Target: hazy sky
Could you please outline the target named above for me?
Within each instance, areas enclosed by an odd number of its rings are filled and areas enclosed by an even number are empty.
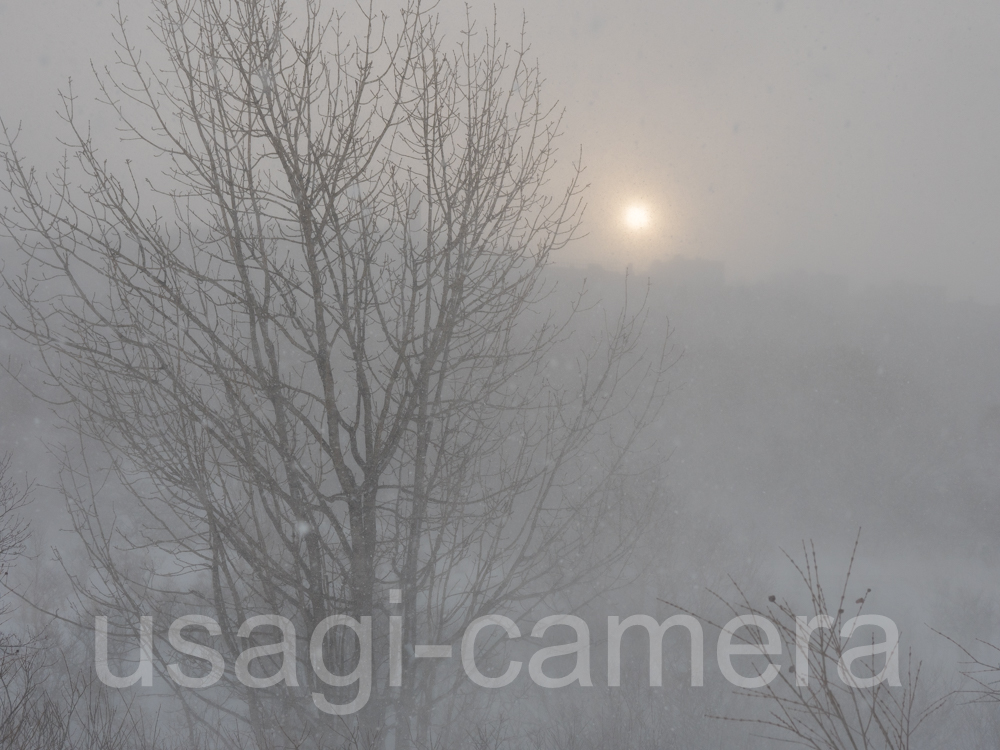
[[[947,285],[955,295],[1000,301],[1000,4],[993,0],[864,0],[698,0],[694,2],[539,0],[527,6],[506,0],[496,4],[502,28],[516,31],[522,8],[527,11],[529,38],[547,76],[547,92],[566,106],[565,158],[581,143],[591,186],[587,225],[590,235],[573,250],[579,260],[643,266],[649,259],[675,253],[724,260],[729,278],[746,279],[798,270],[843,274],[860,284],[894,280]],[[9,121],[23,120],[29,129],[28,145],[36,148],[54,133],[55,91],[69,75],[86,78],[88,60],[109,60],[112,3],[107,0],[0,0],[0,113]],[[629,236],[621,220],[626,207],[639,201],[648,207],[653,221],[642,237]],[[126,0],[129,15],[141,21],[149,0]],[[464,2],[441,0],[442,14],[464,15]],[[493,4],[476,1],[473,13],[489,19]]]

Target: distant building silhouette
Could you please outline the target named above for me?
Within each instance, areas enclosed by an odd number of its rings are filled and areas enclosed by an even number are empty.
[[[658,261],[653,264],[650,270],[650,278],[669,287],[721,287],[725,280],[724,262],[720,261],[676,255],[665,261]]]

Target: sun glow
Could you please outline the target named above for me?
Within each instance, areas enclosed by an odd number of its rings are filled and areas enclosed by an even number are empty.
[[[625,210],[624,217],[625,226],[632,231],[640,231],[649,227],[651,218],[649,210],[643,205],[635,204],[630,206]]]

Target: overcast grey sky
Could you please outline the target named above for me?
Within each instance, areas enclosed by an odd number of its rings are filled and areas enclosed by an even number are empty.
[[[857,284],[895,280],[947,285],[955,296],[1000,301],[1000,2],[980,0],[864,0],[701,0],[690,2],[539,0],[529,5],[504,0],[496,5],[503,29],[516,29],[522,8],[527,12],[529,38],[548,78],[547,92],[566,106],[565,156],[582,144],[591,184],[586,237],[572,252],[577,260],[617,266],[675,254],[723,260],[731,280],[799,270],[844,274]],[[86,78],[88,60],[109,60],[112,4],[109,0],[0,1],[0,112],[9,121],[23,120],[29,130],[26,145],[35,149],[55,134],[56,90],[69,75]],[[621,216],[627,206],[638,201],[648,206],[654,221],[641,238],[625,232]],[[143,19],[149,0],[126,0],[130,17]],[[463,2],[442,0],[441,13],[464,16]],[[493,4],[476,0],[474,14],[489,19]]]

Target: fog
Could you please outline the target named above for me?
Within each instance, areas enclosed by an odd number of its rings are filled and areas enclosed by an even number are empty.
[[[840,274],[856,285],[901,281],[944,286],[953,296],[998,302],[1000,225],[995,208],[1000,197],[1000,92],[994,84],[1000,64],[994,43],[1000,30],[1000,12],[993,3],[968,0],[953,2],[824,3],[715,0],[690,4],[542,0],[527,6],[505,0],[496,4],[496,18],[507,39],[515,39],[524,13],[528,38],[546,76],[546,95],[565,106],[564,158],[582,147],[590,184],[587,237],[568,251],[564,262],[595,262],[617,267],[675,254],[724,261],[731,279],[756,280],[797,270]],[[5,118],[25,121],[32,146],[40,147],[55,136],[56,91],[70,78],[86,92],[91,63],[109,63],[113,2],[6,3],[0,11],[0,67],[8,73],[0,83]],[[649,203],[659,218],[653,234],[635,243],[622,238],[620,215],[624,205],[638,198]],[[439,12],[458,26],[464,21],[464,2],[440,3]],[[121,5],[134,21],[146,17],[148,4],[128,0]],[[472,16],[489,23],[493,3],[472,3]]]
[[[917,708],[945,700],[913,740],[912,748],[995,748],[1000,725],[995,684],[980,706],[980,684],[963,675],[971,654],[994,665],[1000,638],[1000,514],[1000,87],[1000,5],[984,2],[811,3],[713,0],[691,4],[541,0],[529,5],[473,2],[468,13],[515,42],[521,27],[543,74],[545,101],[565,110],[551,190],[557,191],[581,152],[586,208],[578,238],[553,252],[537,309],[558,319],[585,300],[540,372],[547,383],[576,383],[579,350],[602,351],[620,309],[641,311],[635,368],[668,364],[653,383],[628,370],[608,400],[609,426],[594,432],[625,455],[620,483],[621,517],[585,545],[586,528],[573,540],[599,558],[633,518],[644,518],[625,559],[607,551],[607,575],[561,589],[575,562],[538,553],[551,596],[503,599],[526,639],[505,650],[494,643],[489,658],[521,658],[526,672],[510,687],[411,705],[433,725],[456,727],[437,736],[443,747],[774,748],[775,729],[723,719],[763,720],[781,704],[739,694],[715,666],[716,622],[786,600],[808,614],[810,591],[795,570],[815,550],[831,607],[851,566],[844,601],[891,618],[900,627],[902,671],[923,661]],[[21,514],[31,525],[27,551],[13,566],[4,627],[21,634],[53,625],[55,643],[88,675],[92,636],[58,620],[93,615],[74,595],[70,575],[91,576],[85,538],[73,531],[59,455],[80,457],[99,445],[91,479],[113,475],[115,441],[66,429],[67,405],[53,402],[38,347],[5,330],[1,339],[9,370],[0,376],[0,453],[9,453],[14,480],[35,485]],[[136,144],[118,146],[113,118],[94,103],[90,67],[112,61],[112,3],[57,1],[0,5],[0,118],[23,129],[17,147],[46,170],[58,162],[58,91],[71,76],[95,135],[115,161]],[[641,613],[657,619],[688,612],[705,619],[705,687],[691,687],[687,635],[664,638],[664,687],[648,686],[642,638],[627,636],[623,689],[607,687],[607,617]],[[562,607],[589,622],[594,685],[547,689],[526,679],[532,650],[561,641],[529,634],[533,623]],[[110,480],[102,502],[122,535],[138,545],[154,515],[126,482]],[[139,711],[183,724],[176,697],[160,684]],[[616,442],[657,387],[666,394],[627,451]],[[465,4],[443,0],[435,8],[452,43],[465,20]],[[602,485],[590,473],[610,459],[595,449],[575,480],[580,493]],[[474,577],[475,544],[446,571],[458,581]],[[2,239],[6,275],[26,262],[13,243]],[[141,29],[149,4],[123,0],[123,10]],[[398,705],[383,741],[400,748]],[[253,737],[259,750],[293,747],[294,741]],[[628,227],[626,210],[639,206],[649,222]],[[573,660],[563,652],[547,670],[564,674]],[[147,476],[136,485],[155,497],[159,479]],[[113,693],[112,707],[126,704],[134,687]],[[794,658],[788,651],[770,660],[787,670]],[[5,287],[4,309],[16,309]],[[305,687],[293,699],[309,703]]]

